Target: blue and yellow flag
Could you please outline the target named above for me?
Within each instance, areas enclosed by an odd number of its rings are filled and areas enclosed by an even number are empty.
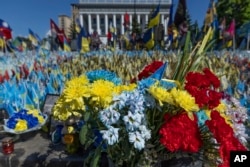
[[[78,33],[80,33],[81,29],[81,26],[79,18],[77,18],[76,21],[75,27],[75,31]]]
[[[152,49],[154,46],[154,33],[153,28],[149,28],[144,34],[143,37],[143,41],[145,45],[146,48],[148,49]]]
[[[159,80],[161,80],[165,72],[167,66],[167,62],[165,62],[162,66],[155,71],[149,78],[153,78]]]
[[[34,46],[38,46],[39,42],[39,38],[38,35],[37,35],[30,29],[28,29],[29,33],[29,36],[28,37],[30,41],[31,41]]]
[[[64,37],[64,51],[69,52],[71,51],[71,49],[66,39]]]
[[[153,12],[149,21],[148,28],[151,28],[158,25],[160,21],[160,3],[159,3],[154,12]]]

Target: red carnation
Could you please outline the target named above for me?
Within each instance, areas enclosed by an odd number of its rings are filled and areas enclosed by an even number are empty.
[[[213,74],[210,70],[211,69],[205,68],[203,71],[206,77],[210,82],[210,86],[211,85],[215,88],[219,88],[220,86],[220,81],[218,77]]]
[[[207,68],[206,68],[203,70],[204,74],[196,72],[189,72],[186,77],[185,89],[195,98],[196,103],[200,108],[205,107],[209,107],[207,108],[212,109],[218,106],[222,97],[222,93],[214,90],[220,86],[220,82],[218,78]]]
[[[182,113],[171,117],[170,118],[168,114],[165,115],[165,122],[162,126],[159,132],[161,136],[160,141],[166,148],[172,152],[178,151],[193,152],[193,153],[198,152],[202,145],[202,142],[197,122],[197,118],[194,114],[194,120],[191,120],[186,113]]]
[[[234,133],[232,128],[226,123],[224,118],[220,116],[219,112],[215,110],[211,112],[211,120],[207,120],[205,124],[206,124],[209,129],[212,133],[214,137],[220,145],[219,151],[221,158],[223,161],[223,163],[218,166],[220,167],[228,167],[230,163],[230,151],[246,151],[247,149],[239,142],[237,138],[234,137]]]

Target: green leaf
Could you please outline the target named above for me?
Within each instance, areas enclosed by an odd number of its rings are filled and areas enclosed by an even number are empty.
[[[82,145],[86,145],[85,144],[87,140],[88,127],[87,124],[85,125],[81,128],[79,136],[80,142]]]
[[[98,147],[95,151],[94,157],[92,159],[90,165],[90,167],[99,167],[99,165],[98,165],[101,154],[101,147]]]
[[[85,112],[84,117],[84,121],[87,122],[89,120],[90,116],[90,112]]]

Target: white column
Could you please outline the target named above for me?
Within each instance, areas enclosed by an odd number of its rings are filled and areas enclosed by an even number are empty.
[[[132,14],[129,15],[130,25],[130,29],[132,29]]]
[[[80,14],[80,23],[82,27],[84,27],[83,16],[83,14]]]
[[[116,14],[113,14],[113,27],[116,28]]]
[[[92,27],[91,14],[88,14],[88,30],[91,35],[92,32]]]
[[[97,25],[97,31],[99,35],[101,34],[100,27],[100,19],[99,14],[96,15]]]
[[[164,30],[165,36],[168,35],[168,24],[169,18],[168,16],[165,20],[164,25]]]
[[[162,21],[159,23],[164,25],[164,16],[165,15],[161,14],[161,20]]]
[[[124,20],[124,15],[121,15],[121,34],[124,34],[124,24],[123,26]]]
[[[141,15],[137,14],[137,21],[140,25],[140,16]]]
[[[145,23],[148,24],[148,15],[146,13],[145,18]]]
[[[109,15],[105,14],[105,34],[109,33],[108,32],[109,25],[108,20],[108,16]]]

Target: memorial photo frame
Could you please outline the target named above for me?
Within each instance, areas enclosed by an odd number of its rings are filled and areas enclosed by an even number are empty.
[[[49,117],[51,114],[51,112],[53,107],[58,99],[60,95],[58,94],[47,94],[45,98],[45,100],[42,110],[43,113],[48,115]]]
[[[56,102],[60,96],[59,94],[47,94],[45,98],[45,101],[43,106],[42,111],[44,114],[48,115],[49,119],[48,117],[48,136],[50,137],[53,132],[58,124],[62,124],[60,122],[53,119],[52,114],[52,110],[53,106],[57,103]]]

